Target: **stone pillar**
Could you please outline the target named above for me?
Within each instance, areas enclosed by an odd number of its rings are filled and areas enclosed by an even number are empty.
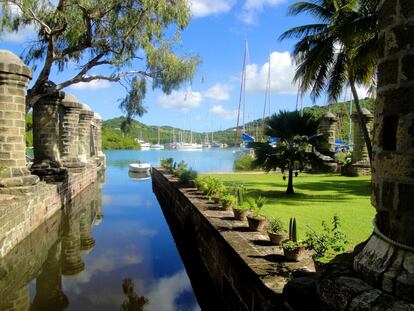
[[[325,155],[333,156],[335,152],[336,142],[336,128],[338,119],[334,114],[330,112],[326,112],[321,118],[319,127],[319,131],[323,134],[323,140],[319,147],[320,152]]]
[[[49,250],[47,260],[42,264],[41,272],[36,279],[36,293],[30,311],[56,310],[57,311],[66,309],[69,303],[67,296],[64,293],[62,287],[62,282],[60,261],[61,249],[61,243],[57,241]]]
[[[60,120],[59,124],[60,126],[60,147],[61,159],[62,165],[68,168],[78,168],[86,165],[79,160],[79,119],[80,113],[82,106],[74,95],[70,94],[66,94],[62,101],[59,114]]]
[[[34,158],[34,162],[31,168],[32,173],[39,176],[42,180],[53,181],[60,177],[57,176],[61,174],[63,179],[66,174],[66,170],[61,167],[59,145],[59,120],[58,113],[59,107],[64,96],[64,92],[56,92],[54,94],[44,97],[35,104],[33,108],[33,136]]]
[[[81,104],[82,106],[80,113],[79,123],[78,128],[79,126],[79,157],[82,162],[87,163],[90,161],[91,155],[91,124],[94,114],[92,110],[86,104]]]
[[[95,135],[95,136],[96,155],[101,164],[105,167],[106,167],[106,157],[102,150],[102,119],[100,115],[94,112]]]
[[[0,310],[5,311],[29,311],[30,309],[30,298],[29,287],[26,285],[21,288],[13,292],[6,297],[2,297],[2,299],[0,302]]]
[[[79,215],[75,216],[71,216],[64,225],[64,230],[62,238],[62,250],[61,254],[62,274],[68,276],[76,275],[83,271],[85,266],[84,262],[82,260],[80,250],[80,230]]]
[[[347,167],[345,171],[345,175],[350,176],[367,176],[371,175],[371,167],[367,148],[363,134],[358,120],[358,116],[355,111],[352,115],[352,122],[354,131],[353,134],[353,145],[352,160],[351,165]],[[364,123],[369,133],[371,132],[373,116],[366,108],[362,108]]]
[[[414,303],[414,69],[414,37],[412,32],[414,28],[414,2],[410,0],[382,0],[379,7],[379,52],[380,58],[378,70],[378,96],[376,105],[374,125],[372,189],[371,202],[377,210],[374,233],[360,254],[355,258],[354,267],[366,281],[398,297]]]
[[[25,100],[27,85],[32,76],[31,70],[15,55],[8,51],[0,50],[0,168],[0,188],[5,187],[27,186],[36,184],[39,180],[38,176],[31,175],[26,166],[25,152],[26,148],[25,135],[25,117],[26,107]]]
[[[80,247],[82,251],[88,251],[92,249],[95,244],[95,241],[92,236],[92,222],[93,218],[91,216],[91,209],[92,208],[88,207],[81,212],[80,217]]]

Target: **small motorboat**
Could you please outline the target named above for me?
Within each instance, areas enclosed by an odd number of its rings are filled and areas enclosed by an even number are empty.
[[[136,162],[138,163],[133,163],[129,164],[129,170],[130,172],[141,173],[149,173],[151,169],[151,164],[147,163]]]

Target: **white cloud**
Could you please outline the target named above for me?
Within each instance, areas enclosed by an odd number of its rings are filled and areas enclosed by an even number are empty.
[[[295,70],[295,63],[289,52],[276,52],[271,53],[270,62],[271,62],[270,69],[270,80],[271,92],[280,93],[296,93],[296,87],[292,82]],[[252,92],[264,92],[266,89],[269,67],[269,61],[261,66],[255,64],[251,64],[246,67],[246,90]]]
[[[36,37],[36,30],[34,26],[33,25],[29,25],[22,28],[15,32],[6,32],[1,34],[1,40],[6,41],[18,43],[24,43],[35,39]]]
[[[203,101],[203,97],[201,93],[193,91],[189,87],[187,91],[172,91],[172,93],[168,95],[164,94],[158,98],[158,104],[164,108],[177,110],[186,111],[199,107]]]
[[[217,83],[206,91],[205,91],[204,95],[205,97],[219,101],[225,101],[229,99],[230,98],[230,94],[231,88],[230,86],[221,84],[222,83]]]
[[[286,1],[284,0],[246,0],[243,6],[243,10],[239,17],[244,23],[249,24],[251,25],[256,23],[257,19],[257,15],[263,10],[265,6],[276,6]]]
[[[235,1],[233,0],[212,0],[214,1],[208,0],[189,0],[192,15],[197,18],[198,17],[205,17],[209,15],[215,15],[228,12],[233,6]]]
[[[210,108],[209,112],[223,119],[228,120],[232,120],[237,118],[237,113],[238,113],[237,109],[235,110],[230,110],[226,109],[221,105],[214,105]]]
[[[110,82],[106,80],[93,80],[89,82],[82,82],[71,85],[70,88],[77,90],[93,90],[107,88],[111,86],[111,82]]]

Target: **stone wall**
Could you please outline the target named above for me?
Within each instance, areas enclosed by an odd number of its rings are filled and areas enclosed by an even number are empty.
[[[72,200],[88,186],[97,180],[97,171],[96,167],[91,166],[78,173],[71,173],[66,181],[53,184],[49,184],[42,182],[37,185],[33,192],[26,194],[22,188],[22,195],[16,195],[15,188],[12,194],[0,194],[0,258],[4,256],[29,235],[35,229],[65,206],[68,202]]]
[[[232,212],[213,209],[211,203],[194,188],[182,188],[176,178],[169,174],[164,169],[152,169],[153,188],[178,246],[180,253],[190,277],[196,295],[202,308],[214,310],[281,310],[283,305],[283,291],[289,279],[294,276],[306,275],[315,269],[309,255],[301,262],[287,262],[284,257],[280,248],[270,244],[267,237],[263,233],[248,231],[247,222],[237,221],[232,216]],[[211,306],[213,302],[220,307]]]
[[[61,283],[63,266],[64,254],[67,250],[63,244],[65,224],[69,221],[81,228],[81,215],[85,213],[96,216],[100,208],[98,203],[101,192],[98,183],[92,183],[69,204],[45,221],[6,255],[0,259],[0,306],[0,310],[29,310],[29,282],[36,279],[36,294],[31,305],[30,310],[64,310],[67,306],[67,299],[64,294]],[[86,225],[89,232],[94,221],[90,218]]]

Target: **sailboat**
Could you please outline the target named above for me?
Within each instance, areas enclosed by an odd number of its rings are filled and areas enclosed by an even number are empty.
[[[193,142],[193,137],[191,127],[191,116],[190,118],[190,142],[186,142],[184,141],[182,133],[181,134],[181,139],[179,143],[176,143],[175,147],[177,150],[186,151],[193,151],[202,150],[202,144],[194,143]]]
[[[162,150],[164,149],[164,145],[160,144],[160,129],[158,126],[158,143],[156,144],[151,145],[150,148],[156,150]]]
[[[139,144],[140,144],[141,148],[141,150],[149,150],[150,148],[150,143],[148,143],[143,140],[142,139],[142,127],[140,130],[140,139],[136,138],[135,137],[135,142]]]
[[[246,39],[245,42],[245,49],[244,53],[241,83],[239,101],[237,119],[237,123],[234,134],[234,146],[235,148],[239,147],[239,150],[235,150],[232,152],[239,153],[245,151],[249,142],[255,142],[255,137],[251,136],[246,133],[245,122],[245,104],[246,100],[245,99],[246,77],[246,71],[248,59],[248,44]],[[239,128],[240,114],[242,108],[242,141],[238,147],[238,136]]]

